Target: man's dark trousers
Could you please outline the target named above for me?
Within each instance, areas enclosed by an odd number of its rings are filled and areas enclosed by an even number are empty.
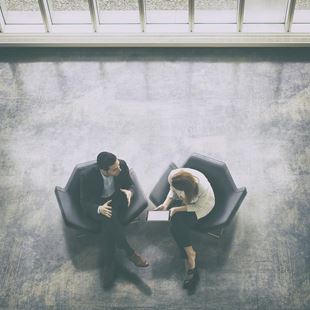
[[[123,248],[128,256],[132,256],[134,253],[134,251],[129,244],[126,238],[124,225],[122,223],[125,217],[128,207],[128,201],[126,195],[121,190],[117,190],[112,196],[106,198],[102,198],[100,202],[102,206],[106,201],[112,200],[109,204],[112,208],[112,214],[111,219],[99,213],[95,218],[96,221],[100,221],[101,225],[102,238],[103,246],[103,257],[104,261],[109,262],[114,258],[115,248],[117,244],[121,248]]]

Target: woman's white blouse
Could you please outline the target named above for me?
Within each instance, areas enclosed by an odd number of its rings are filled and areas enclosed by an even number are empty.
[[[195,212],[198,220],[199,219],[207,215],[213,208],[215,204],[215,198],[213,190],[210,184],[205,175],[197,170],[189,168],[179,168],[171,171],[168,177],[168,181],[170,185],[170,190],[167,196],[172,199],[178,199],[182,200],[182,197],[180,197],[175,189],[171,185],[171,180],[174,175],[182,171],[189,172],[198,179],[198,194],[191,202],[186,204],[188,212]]]

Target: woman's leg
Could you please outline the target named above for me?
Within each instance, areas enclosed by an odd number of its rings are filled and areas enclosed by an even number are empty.
[[[197,218],[195,212],[179,212],[172,216],[170,230],[180,250],[181,256],[183,258],[187,258],[189,270],[195,267],[195,260],[196,254],[192,247],[191,234],[190,230],[197,222]]]
[[[195,212],[179,212],[172,216],[170,229],[173,236],[181,252],[181,256],[185,259],[185,267],[186,273],[185,278],[183,284],[183,288],[190,288],[196,281],[198,279],[198,275],[195,263],[196,253],[193,249],[190,234],[190,228],[194,226],[197,222],[197,218]]]
[[[189,247],[184,247],[185,253],[186,251],[187,259],[187,266],[188,270],[195,269],[196,265],[195,267],[196,253],[192,247],[193,246],[187,246]]]

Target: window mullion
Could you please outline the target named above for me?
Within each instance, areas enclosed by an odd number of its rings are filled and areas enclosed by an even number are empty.
[[[145,32],[146,17],[145,6],[145,0],[138,0],[139,8],[140,23],[141,27],[141,31],[144,32]]]
[[[47,4],[47,0],[38,0],[38,2],[42,18],[45,28],[47,32],[51,32],[52,30],[52,25],[51,16],[48,3]]]
[[[189,31],[192,32],[194,31],[194,25],[195,21],[194,19],[195,15],[194,17],[195,9],[195,0],[189,0],[189,8],[188,6],[189,14]]]
[[[293,20],[294,12],[295,10],[296,0],[289,0],[288,3],[286,14],[285,21],[285,31],[290,33]]]
[[[99,18],[97,0],[88,0],[90,13],[93,27],[94,31],[94,32],[98,32],[99,28]]]
[[[243,21],[244,17],[244,12],[245,0],[238,0],[237,15],[237,30],[238,32],[242,32]]]

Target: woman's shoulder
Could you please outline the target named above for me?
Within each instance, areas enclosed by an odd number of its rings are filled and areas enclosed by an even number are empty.
[[[181,171],[182,171],[183,168],[178,168],[171,170],[171,171],[168,176],[168,182],[171,183],[171,180],[174,175]]]
[[[171,170],[170,174],[169,172],[168,181],[170,182],[172,177],[177,174],[181,172],[188,172],[194,175],[195,177],[195,174],[191,172],[195,172],[196,170],[190,168],[186,168],[180,167],[182,168],[178,168]],[[199,172],[198,170],[197,172]]]
[[[197,177],[200,179],[201,178],[205,178],[204,174],[198,170],[190,168],[181,168],[185,171],[188,172]]]
[[[187,172],[192,174],[192,175],[196,176],[200,179],[201,178],[205,178],[205,175],[201,172],[195,169],[183,167],[179,168],[178,168],[171,170],[171,171],[169,175],[169,177],[174,175],[180,172]]]
[[[209,182],[205,175],[201,172],[195,169],[182,167],[181,168],[177,168],[172,170],[169,175],[168,178],[168,182],[170,183],[173,176],[180,172],[187,172],[191,174],[198,179],[198,183],[204,184],[205,185],[209,183]]]
[[[211,189],[212,191],[212,187],[206,175],[199,171],[195,169],[187,168],[186,168],[188,172],[192,173],[199,181],[198,184],[200,194],[211,191],[209,190]]]

